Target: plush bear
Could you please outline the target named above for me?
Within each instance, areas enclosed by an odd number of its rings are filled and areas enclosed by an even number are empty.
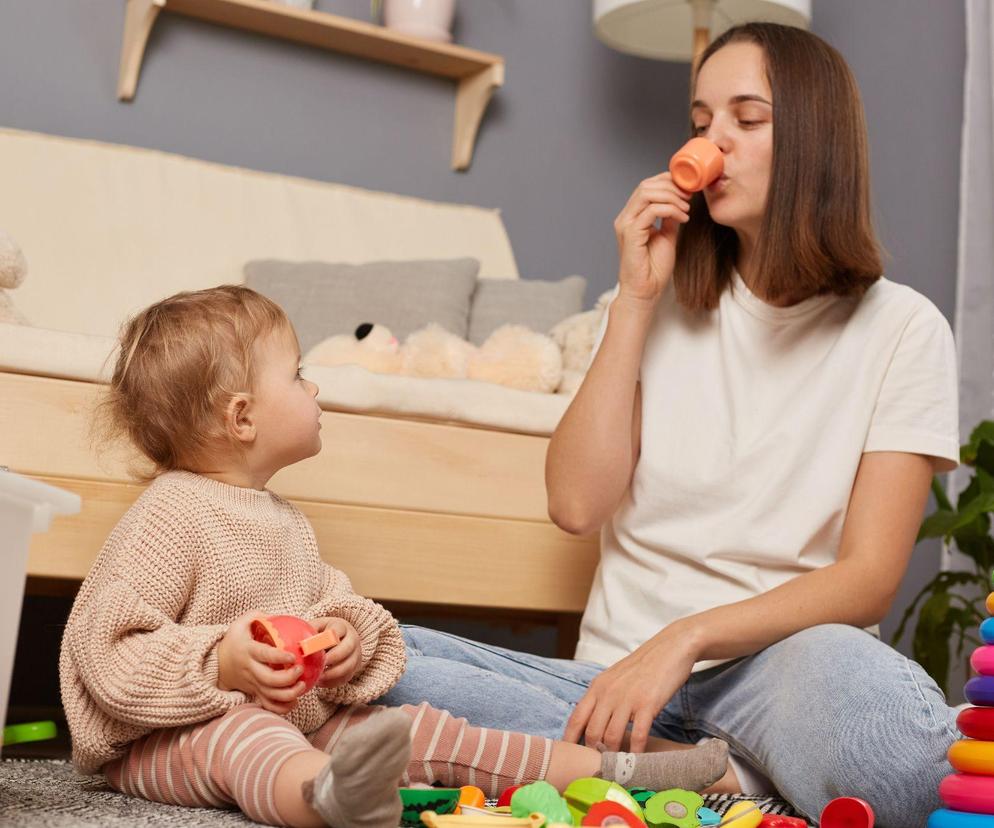
[[[562,379],[556,391],[562,394],[574,394],[582,381],[588,368],[592,350],[606,310],[614,294],[612,289],[601,294],[592,310],[581,312],[568,317],[552,328],[549,335],[562,350]]]
[[[386,326],[363,323],[353,334],[332,336],[312,348],[304,358],[306,364],[332,366],[353,363],[377,373],[393,373],[422,378],[467,378],[495,383],[522,390],[552,393],[559,384],[562,370],[562,355],[559,347],[548,337],[517,325],[506,325],[496,330],[479,348],[435,323],[412,333],[401,347]]]
[[[348,364],[356,364],[370,371],[381,373],[399,373],[402,365],[398,341],[386,327],[364,322],[357,327],[353,334],[335,335],[324,340],[312,348],[302,360],[306,364],[333,366]]]
[[[0,323],[27,324],[28,321],[15,306],[7,291],[18,287],[23,281],[27,272],[27,263],[19,247],[9,235],[0,229]]]

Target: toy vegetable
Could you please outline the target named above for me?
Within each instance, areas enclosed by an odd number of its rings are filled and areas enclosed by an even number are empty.
[[[297,617],[285,615],[277,615],[253,620],[250,628],[254,640],[283,650],[295,656],[295,662],[291,664],[269,664],[274,669],[288,669],[294,665],[302,667],[301,679],[305,684],[305,692],[310,690],[316,683],[322,672],[324,661],[324,651],[338,644],[339,640],[333,631],[326,629],[319,634],[307,621]]]

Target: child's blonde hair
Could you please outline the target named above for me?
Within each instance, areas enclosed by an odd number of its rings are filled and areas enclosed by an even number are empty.
[[[99,424],[105,437],[125,436],[153,465],[152,473],[140,475],[148,479],[166,471],[189,467],[210,456],[229,438],[223,422],[225,408],[236,393],[251,393],[256,379],[252,352],[255,340],[281,330],[296,337],[284,311],[275,302],[244,286],[224,285],[194,292],[181,292],[158,302],[125,322],[120,335],[120,349],[107,396],[101,405]]]

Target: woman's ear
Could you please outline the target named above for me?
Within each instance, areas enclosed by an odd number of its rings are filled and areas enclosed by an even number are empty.
[[[256,438],[256,428],[251,403],[251,396],[244,394],[236,394],[230,400],[225,411],[225,427],[228,433],[239,442],[246,445],[253,443]]]

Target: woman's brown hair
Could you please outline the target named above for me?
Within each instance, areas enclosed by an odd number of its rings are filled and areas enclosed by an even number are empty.
[[[729,43],[750,42],[762,47],[774,106],[773,153],[769,192],[755,256],[755,291],[769,302],[798,301],[814,294],[862,295],[882,274],[881,252],[871,221],[869,163],[864,113],[858,87],[843,57],[825,41],[802,29],[770,23],[748,23],[729,29],[710,44],[702,54],[691,84],[693,90],[701,68],[713,54]],[[713,310],[730,280],[739,250],[735,230],[712,221],[702,194],[693,195],[689,221],[680,228],[673,279],[677,300],[690,310]]]
[[[195,470],[197,464],[209,458],[228,438],[224,425],[224,411],[234,394],[252,392],[256,380],[252,355],[254,341],[273,332],[285,331],[292,337],[294,332],[283,310],[274,302],[245,286],[225,285],[195,292],[183,292],[157,302],[128,320],[121,329],[119,350],[108,393],[100,405],[95,423],[97,436],[105,441],[124,436],[151,464],[152,472],[136,471],[137,476],[147,479],[173,469]]]

